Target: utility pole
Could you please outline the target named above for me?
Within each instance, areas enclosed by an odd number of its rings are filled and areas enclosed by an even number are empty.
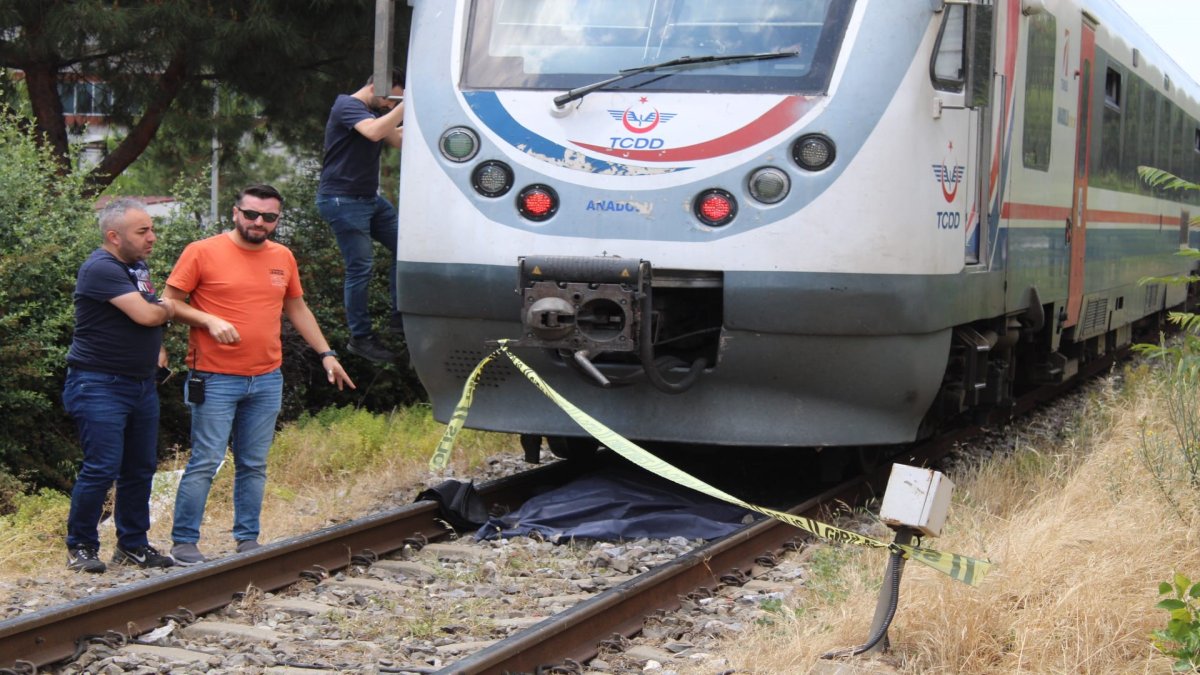
[[[213,97],[213,124],[211,170],[211,190],[210,197],[211,203],[209,221],[209,227],[215,227],[218,220],[219,167],[219,140],[218,133],[219,103],[219,88],[214,82]]]

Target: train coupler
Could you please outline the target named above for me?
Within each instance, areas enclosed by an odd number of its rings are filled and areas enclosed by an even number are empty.
[[[522,297],[522,338],[513,342],[514,346],[561,349],[584,355],[580,365],[589,373],[595,370],[589,359],[604,352],[637,352],[642,316],[641,300],[649,290],[651,282],[651,267],[648,261],[606,257],[528,256],[518,259],[518,292]]]

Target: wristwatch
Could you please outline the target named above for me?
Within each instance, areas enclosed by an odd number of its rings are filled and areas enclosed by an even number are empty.
[[[325,351],[318,354],[318,358],[322,360],[326,357],[329,356],[336,358],[338,357],[338,353],[334,350],[330,349],[332,350]]]

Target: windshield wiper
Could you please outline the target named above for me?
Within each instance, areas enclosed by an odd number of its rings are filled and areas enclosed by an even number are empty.
[[[727,55],[713,55],[697,57],[685,56],[655,64],[620,70],[616,76],[571,90],[554,98],[553,103],[559,108],[572,101],[578,100],[590,93],[604,88],[617,82],[639,74],[647,73],[666,68],[678,68],[704,64],[725,63],[775,59],[799,55],[797,51],[754,53]]]

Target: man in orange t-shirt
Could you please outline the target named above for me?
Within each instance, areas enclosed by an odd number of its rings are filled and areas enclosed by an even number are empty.
[[[296,260],[288,248],[269,239],[281,214],[283,199],[275,187],[255,184],[240,191],[232,213],[235,229],[188,245],[170,275],[164,297],[182,303],[185,299],[196,312],[179,314],[190,327],[187,362],[191,369],[184,390],[192,414],[191,435],[192,453],[179,485],[174,512],[172,557],[183,566],[206,561],[198,546],[201,522],[211,484],[229,446],[235,461],[233,535],[240,553],[258,548],[259,519],[266,478],[266,463],[282,398],[281,316],[286,315],[303,339],[318,353],[331,385],[355,387],[326,341],[312,313],[304,301]]]

